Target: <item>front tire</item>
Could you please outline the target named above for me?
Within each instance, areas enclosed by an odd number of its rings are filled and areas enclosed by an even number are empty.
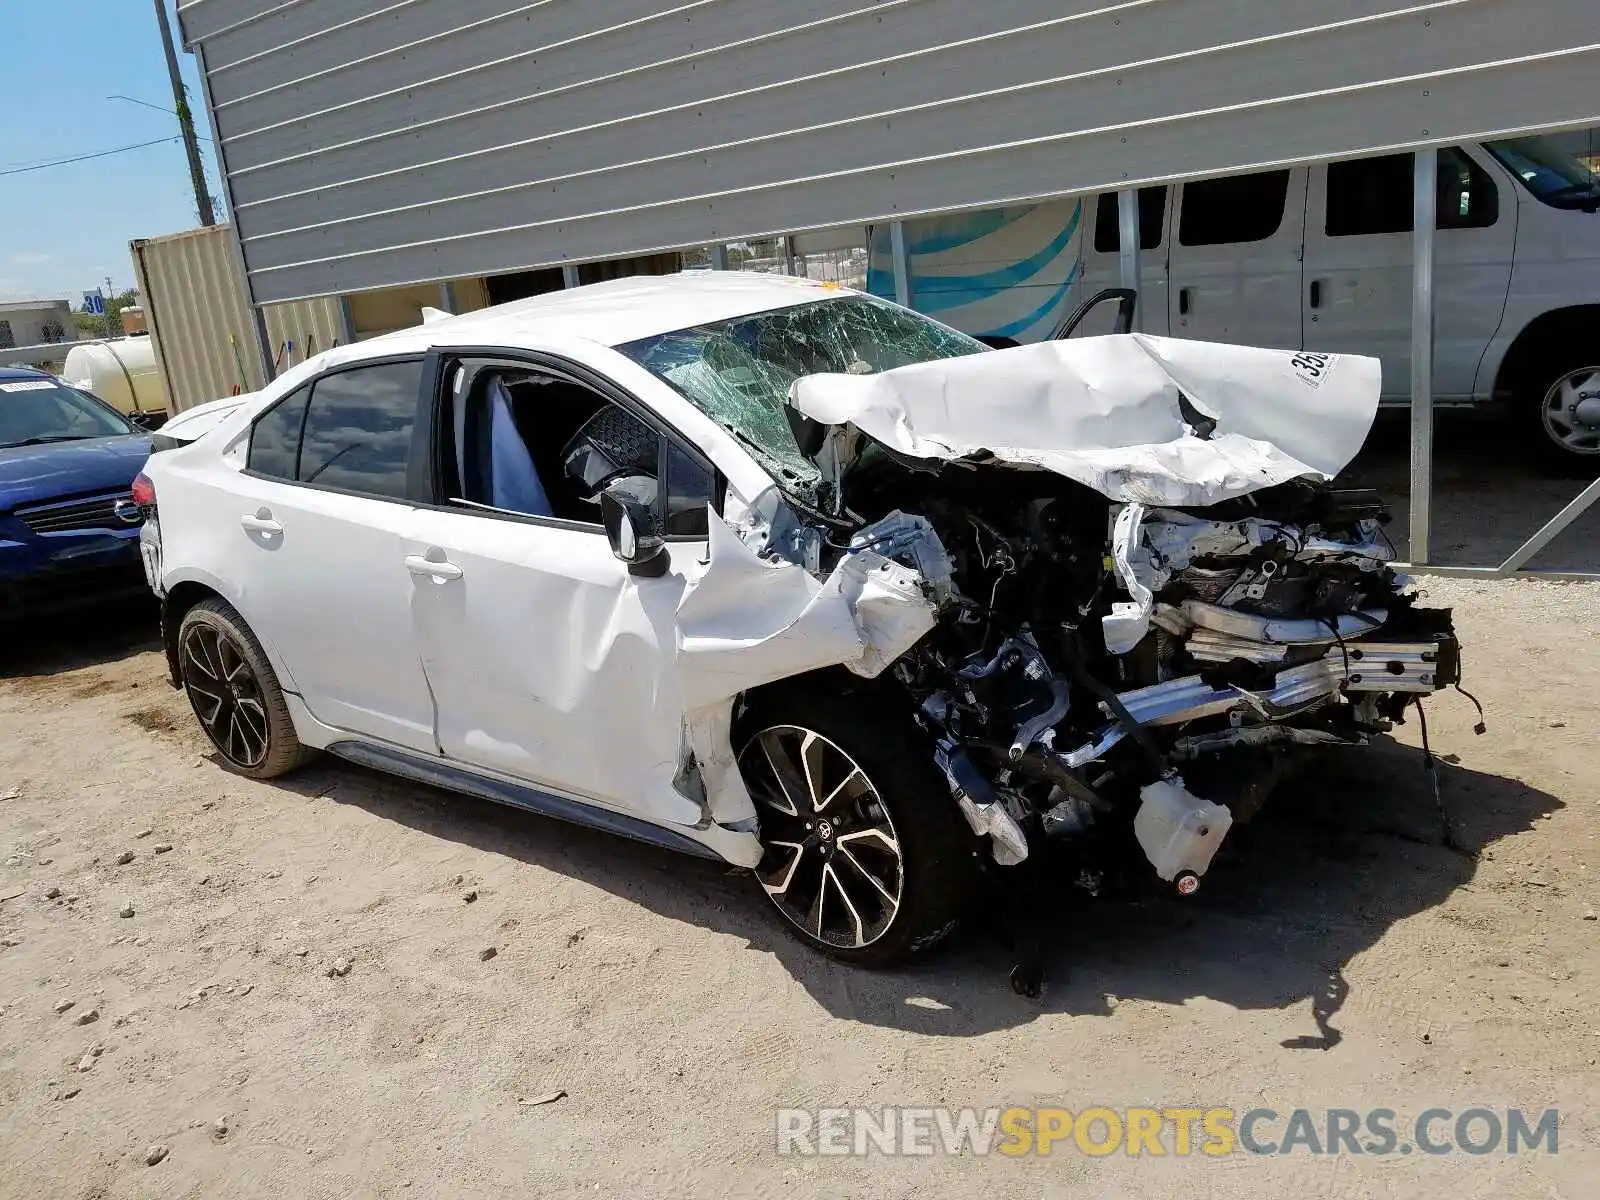
[[[221,599],[209,599],[194,606],[183,616],[178,635],[180,673],[186,694],[204,731],[230,770],[255,779],[269,779],[281,776],[301,764],[310,754],[298,740],[283,693],[260,644],[238,613]]]
[[[955,930],[972,891],[977,844],[932,759],[932,750],[907,716],[882,695],[792,689],[757,699],[740,718],[736,739],[740,767],[760,817],[765,854],[755,873],[759,885],[798,939],[834,958],[863,966],[887,966],[932,949]]]

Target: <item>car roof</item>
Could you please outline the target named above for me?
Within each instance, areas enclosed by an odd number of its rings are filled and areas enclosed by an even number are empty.
[[[55,378],[47,372],[31,368],[21,367],[6,367],[0,366],[0,381],[13,380],[31,380],[43,378],[50,379]]]
[[[457,316],[441,316],[414,327],[330,349],[284,372],[259,394],[259,406],[270,403],[326,371],[386,357],[425,354],[436,348],[502,347],[567,352],[584,345],[612,348],[643,338],[719,321],[853,295],[852,291],[838,284],[753,272],[690,271],[666,276],[634,276],[558,291]]]
[[[492,344],[528,341],[559,341],[576,338],[611,347],[659,334],[717,321],[829,299],[844,292],[839,285],[762,273],[693,271],[663,276],[634,276],[553,292],[426,324],[426,339],[440,344]],[[389,336],[397,341],[423,331],[411,330]]]

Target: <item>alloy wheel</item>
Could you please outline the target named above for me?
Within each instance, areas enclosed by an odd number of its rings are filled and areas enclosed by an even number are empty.
[[[826,736],[796,726],[783,725],[766,728],[748,742],[738,760],[748,788],[759,807],[764,855],[755,872],[767,894],[785,917],[805,934],[827,945],[850,949],[865,948],[883,937],[893,923],[902,901],[904,874],[899,838],[875,785],[854,760]]]
[[[1569,372],[1556,381],[1546,394],[1541,414],[1547,435],[1566,452],[1584,455],[1600,455],[1600,366],[1589,366]]]
[[[233,765],[247,769],[256,768],[266,759],[269,747],[269,725],[260,685],[240,646],[230,636],[211,625],[196,623],[189,631],[182,644],[182,675],[193,709],[214,745]]]

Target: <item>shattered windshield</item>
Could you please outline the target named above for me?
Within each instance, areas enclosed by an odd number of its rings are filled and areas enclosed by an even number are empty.
[[[620,351],[653,373],[757,450],[787,481],[809,487],[820,479],[815,466],[801,454],[790,427],[786,407],[791,383],[802,376],[821,373],[871,374],[919,362],[958,357],[985,351],[982,343],[927,318],[869,296],[852,293],[808,304],[717,322],[652,337],[618,347]]]

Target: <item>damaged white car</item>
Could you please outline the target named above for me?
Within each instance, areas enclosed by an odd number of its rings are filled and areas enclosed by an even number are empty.
[[[879,964],[931,947],[952,929],[985,876],[1003,886],[1032,874],[1089,886],[1131,852],[1164,885],[1192,892],[1232,824],[1257,806],[1285,752],[1367,739],[1459,674],[1449,612],[1423,610],[1394,571],[1376,497],[1326,487],[1366,438],[1380,392],[1376,362],[1120,335],[996,351],[919,315],[853,292],[769,276],[705,274],[613,281],[451,319],[321,355],[152,458],[135,491],[149,516],[142,543],[173,673],[222,758],[238,772],[272,778],[320,748],[372,767],[745,866],[802,939],[848,961]]]

